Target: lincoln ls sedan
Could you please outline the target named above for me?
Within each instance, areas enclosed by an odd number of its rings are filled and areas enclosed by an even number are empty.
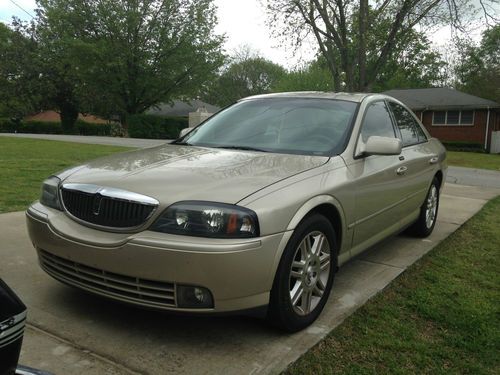
[[[264,310],[268,320],[285,331],[297,331],[311,324],[319,315],[328,299],[338,267],[381,240],[404,230],[418,237],[428,236],[435,227],[440,195],[447,169],[445,149],[437,139],[431,137],[415,115],[402,103],[388,96],[377,94],[299,92],[256,96],[243,99],[221,111],[174,141],[158,147],[112,155],[50,176],[43,184],[40,200],[32,204],[26,212],[29,234],[37,252],[41,268],[52,277],[66,284],[112,299],[149,308],[190,313],[221,313]]]

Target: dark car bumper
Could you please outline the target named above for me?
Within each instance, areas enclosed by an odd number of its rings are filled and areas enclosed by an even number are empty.
[[[49,373],[22,366],[18,366],[18,362],[22,345],[27,313],[26,307],[18,297],[8,286],[4,281],[0,279],[0,375],[50,375]]]

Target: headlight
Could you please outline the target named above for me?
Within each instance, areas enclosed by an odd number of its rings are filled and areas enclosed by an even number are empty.
[[[61,208],[59,197],[59,189],[60,179],[54,176],[52,176],[45,180],[42,186],[42,190],[40,199],[40,203],[46,206],[60,210]]]
[[[177,203],[167,208],[150,229],[154,231],[180,235],[219,238],[240,238],[257,237],[259,234],[258,222],[256,214],[252,211],[248,209],[234,205],[218,203],[197,201],[186,201]]]

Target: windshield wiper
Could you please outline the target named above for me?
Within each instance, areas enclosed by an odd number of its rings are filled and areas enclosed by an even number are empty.
[[[184,142],[178,141],[180,142],[174,141],[172,142],[171,143],[171,144],[180,145],[188,146],[192,146],[192,144],[188,142],[182,141]]]
[[[270,151],[258,148],[257,148],[245,146],[213,146],[214,148],[229,149],[238,150],[253,151],[264,152],[268,152]]]

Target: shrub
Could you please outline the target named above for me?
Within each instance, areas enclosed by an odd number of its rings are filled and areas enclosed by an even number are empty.
[[[184,117],[164,117],[142,114],[129,116],[129,136],[133,138],[168,139],[172,139],[177,138],[181,129],[188,127],[188,118]],[[60,122],[30,121],[21,121],[17,122],[6,118],[0,118],[0,132],[16,133],[51,134],[65,134]],[[123,136],[124,134],[121,125],[116,123],[106,124],[87,123],[78,119],[71,134],[84,135],[107,136]]]
[[[60,122],[31,121],[26,122],[20,122],[17,127],[17,132],[20,133],[46,134],[62,134],[63,132],[62,127]]]
[[[0,132],[19,133],[25,133],[48,134],[62,134],[62,129],[60,123],[56,122],[44,122],[34,121],[26,122],[16,121],[8,119],[0,119]]]
[[[64,134],[62,126],[60,122],[34,121],[18,122],[8,119],[1,118],[0,121],[0,132],[19,133],[46,134]],[[111,133],[112,124],[99,124],[89,123],[79,120],[75,124],[74,130],[71,134],[88,135],[109,136]]]
[[[131,138],[169,139],[177,138],[181,129],[188,127],[188,118],[184,117],[162,117],[153,115],[141,114],[133,115],[128,118],[128,131]]]
[[[483,153],[485,152],[483,144],[475,142],[470,142],[450,141],[442,141],[442,143],[448,151],[459,151],[472,152]]]
[[[117,123],[112,123],[110,127],[110,136],[115,137],[124,137],[125,135],[124,129],[123,128],[121,124]]]
[[[16,123],[10,119],[8,118],[0,118],[0,133],[10,133],[15,131]]]
[[[106,136],[110,136],[111,132],[112,124],[103,124],[89,123],[79,120],[75,124],[76,133],[80,135],[87,135]]]

